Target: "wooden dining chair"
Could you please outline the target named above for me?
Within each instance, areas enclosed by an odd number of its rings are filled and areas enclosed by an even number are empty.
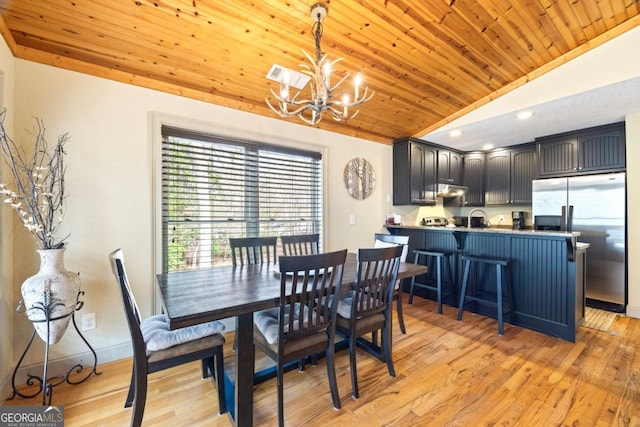
[[[280,236],[284,255],[290,256],[293,255],[304,255],[319,254],[319,242],[320,234],[305,234],[303,235],[296,235]]]
[[[334,356],[336,305],[333,295],[339,293],[347,250],[313,255],[297,256],[283,256],[279,257],[280,293],[278,307],[261,311],[254,314],[254,345],[277,363],[278,422],[280,426],[284,426],[284,399],[283,384],[284,368],[286,364],[298,361],[300,369],[304,366],[303,359],[322,352],[326,353],[327,372],[333,404],[336,409],[340,409],[340,400],[337,385]],[[296,294],[295,298],[289,297]]]
[[[392,321],[392,299],[402,252],[402,246],[384,248],[359,249],[356,275],[355,288],[348,292],[344,292],[338,303],[336,325],[336,333],[348,338],[352,389],[353,398],[359,398],[356,364],[356,342],[358,338],[365,340],[364,336],[381,330],[381,343],[379,347],[372,342],[367,343],[371,353],[386,363],[390,375],[395,376],[392,355],[391,325]]]
[[[402,245],[403,249],[401,257],[401,262],[405,262],[407,257],[409,240],[409,236],[390,235],[390,234],[375,233],[374,236],[376,248],[384,247],[388,247],[392,245]],[[402,302],[403,298],[402,285],[400,280],[397,280],[394,286],[394,298],[396,301],[396,310],[400,329],[402,334],[406,334],[406,329],[403,316],[403,306]]]
[[[257,237],[235,238],[229,238],[229,242],[232,255],[232,262],[233,266],[249,264],[273,263],[277,262],[277,236],[272,237]]]
[[[119,249],[112,252],[109,256],[113,273],[117,280],[122,297],[124,309],[131,336],[133,347],[133,368],[130,385],[124,408],[134,407],[130,426],[137,427],[141,425],[145,409],[147,389],[147,376],[155,372],[199,360],[202,364],[202,378],[213,377],[218,394],[218,406],[220,414],[227,412],[225,396],[223,346],[225,341],[222,333],[224,326],[221,322],[215,321],[170,331],[165,315],[156,315],[141,321],[140,312],[130,288],[125,268],[123,251]]]
[[[271,237],[259,237],[237,238],[229,238],[229,242],[232,255],[232,262],[233,266],[269,263],[277,263],[277,236]],[[237,348],[238,336],[234,333],[233,351]],[[236,331],[238,330],[237,325],[237,317],[236,320]]]

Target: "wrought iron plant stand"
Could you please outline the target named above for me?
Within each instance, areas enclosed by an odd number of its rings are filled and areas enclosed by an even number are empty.
[[[50,290],[46,289],[43,293],[43,301],[34,303],[33,306],[27,309],[21,300],[17,307],[16,311],[25,313],[29,310],[38,310],[43,312],[45,318],[41,320],[31,320],[35,323],[46,322],[47,328],[47,337],[49,337],[49,330],[51,322],[60,319],[71,316],[73,325],[78,334],[87,346],[93,355],[93,367],[86,375],[82,374],[84,369],[83,365],[78,363],[73,366],[63,375],[59,375],[48,377],[49,350],[50,344],[48,338],[45,342],[45,351],[42,377],[27,372],[27,378],[25,385],[30,388],[39,384],[39,386],[36,391],[32,393],[22,392],[17,389],[16,384],[16,377],[19,369],[34,340],[36,333],[35,327],[27,345],[13,372],[12,379],[12,385],[13,393],[9,399],[13,399],[16,395],[25,398],[31,398],[36,396],[42,392],[42,406],[50,405],[53,391],[53,387],[66,383],[74,385],[79,384],[87,380],[92,374],[99,375],[96,369],[97,365],[97,357],[96,353],[84,336],[80,332],[75,319],[75,312],[83,308],[84,302],[79,299],[85,293],[82,291],[78,292],[75,308],[68,313],[54,318],[50,318],[53,308],[63,304],[58,298],[51,298]],[[79,375],[83,375],[78,378],[75,377]]]

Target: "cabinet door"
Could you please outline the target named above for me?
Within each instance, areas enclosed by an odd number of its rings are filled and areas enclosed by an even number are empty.
[[[426,145],[408,140],[395,142],[393,149],[393,205],[436,205],[436,149]]]
[[[437,150],[424,144],[411,143],[411,162],[410,166],[411,186],[411,203],[420,205],[436,203],[436,182]]]
[[[437,176],[438,182],[459,185],[462,183],[463,162],[463,157],[461,153],[445,150],[438,150],[438,161],[437,168],[438,174]]]
[[[534,144],[528,146],[511,150],[511,181],[510,204],[515,204],[528,205],[532,204],[532,181],[536,178],[537,170],[536,154]]]
[[[485,205],[502,205],[511,203],[510,202],[511,151],[507,150],[498,151],[487,153],[486,158],[486,169],[487,167],[486,180]]]
[[[574,174],[577,168],[577,160],[578,144],[576,138],[566,138],[558,140],[546,142],[542,142],[538,144],[539,177],[561,176],[565,176],[569,174]]]
[[[450,172],[449,174],[453,184],[459,185],[463,183],[464,160],[463,154],[455,152],[450,152],[450,157],[449,168]]]
[[[626,165],[625,144],[625,137],[624,128],[618,129],[605,130],[600,132],[591,133],[577,138],[578,152],[578,172],[613,170],[625,169]]]
[[[485,206],[485,153],[472,153],[464,155],[464,185],[469,188],[465,195],[463,205],[466,206]]]

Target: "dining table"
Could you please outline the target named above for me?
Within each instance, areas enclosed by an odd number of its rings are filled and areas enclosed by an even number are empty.
[[[235,377],[232,383],[233,387],[232,404],[227,406],[235,426],[253,426],[254,351],[253,332],[253,313],[277,306],[280,298],[280,276],[277,263],[262,263],[249,265],[225,266],[179,271],[157,274],[156,278],[162,300],[163,309],[172,330],[216,320],[237,317],[236,328],[237,342],[235,352]],[[355,282],[357,266],[356,254],[348,253],[343,272],[341,287],[350,286]],[[404,279],[424,274],[428,271],[426,266],[409,263],[400,263],[397,279]],[[400,290],[398,297],[402,295]]]

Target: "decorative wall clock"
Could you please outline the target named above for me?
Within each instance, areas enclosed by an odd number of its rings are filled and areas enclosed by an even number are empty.
[[[375,187],[375,176],[373,168],[367,160],[363,158],[354,158],[347,162],[344,171],[344,180],[348,193],[354,198],[360,200],[364,199],[370,195]]]

